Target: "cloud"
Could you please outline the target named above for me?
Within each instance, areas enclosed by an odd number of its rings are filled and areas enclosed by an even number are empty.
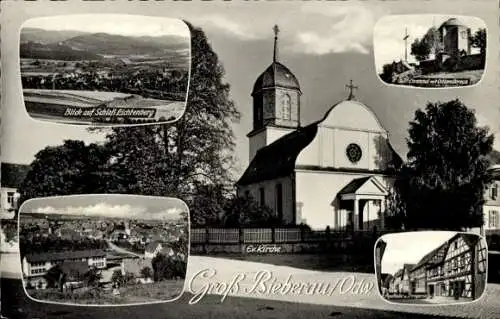
[[[373,27],[381,11],[374,8],[368,8],[360,6],[354,7],[349,7],[345,6],[333,7],[303,6],[303,11],[309,22],[309,26],[305,26],[304,30],[298,32],[293,46],[293,50],[310,54],[321,55],[331,53],[339,53],[352,52],[366,54],[370,52],[370,48],[372,44],[372,33]],[[314,20],[314,24],[310,23]]]
[[[243,40],[254,40],[260,37],[256,33],[254,28],[248,28],[248,24],[244,23],[240,20],[241,21],[232,20],[226,16],[213,14],[215,15],[211,15],[199,18],[196,21],[201,24],[206,28],[213,28],[223,32],[227,34]]]
[[[376,19],[382,13],[381,9],[358,6],[351,6],[311,5],[305,4],[284,12],[281,7],[278,13],[275,7],[268,9],[272,12],[276,11],[276,15],[266,14],[259,16],[259,23],[257,24],[253,15],[243,15],[236,13],[232,15],[213,14],[197,18],[196,22],[208,30],[232,36],[243,41],[262,40],[267,39],[271,41],[273,36],[272,26],[277,23],[281,29],[280,36],[280,46],[286,51],[317,55],[322,55],[330,53],[339,53],[352,52],[368,54],[372,45],[372,32]]]
[[[80,206],[68,206],[64,208],[56,208],[52,206],[46,206],[33,209],[33,213],[47,214],[82,215],[86,216],[110,218],[145,219],[156,219],[154,220],[165,219],[178,218],[182,210],[178,208],[171,208],[156,212],[148,211],[147,207],[137,206],[133,206],[128,204],[122,205],[112,205],[105,203],[99,203],[94,205]]]

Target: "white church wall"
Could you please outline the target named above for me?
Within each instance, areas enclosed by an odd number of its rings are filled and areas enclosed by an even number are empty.
[[[356,101],[343,101],[334,107],[322,122],[318,124],[318,131],[314,139],[299,155],[296,162],[297,165],[302,165],[326,167],[339,167],[355,169],[376,170],[385,169],[392,156],[388,143],[387,136],[387,132],[380,124],[374,113],[361,103]],[[359,162],[353,163],[347,158],[346,149],[350,143],[355,143],[360,146],[362,152],[362,156]]]
[[[321,154],[320,149],[321,151],[320,139],[317,134],[313,141],[302,150],[297,157],[296,161],[296,165],[304,165],[319,166],[320,164]]]
[[[317,134],[313,141],[305,148],[301,152],[297,158],[296,165],[301,165],[327,167],[338,167],[355,169],[382,170],[386,169],[389,161],[392,160],[392,156],[385,133],[377,132],[371,132],[356,130],[337,129],[328,127],[320,126]],[[346,151],[347,146],[352,143],[359,145],[362,151],[362,156],[359,162],[353,163],[347,158]]]
[[[260,202],[260,189],[264,188],[264,199],[267,206],[277,212],[277,195],[276,190],[277,184],[282,184],[282,189],[283,221],[285,224],[294,223],[293,204],[293,185],[291,177],[284,177],[276,179],[265,181],[241,187],[239,191],[241,197],[241,192],[249,191],[251,196],[257,201]]]
[[[333,108],[325,119],[321,123],[322,126],[348,129],[352,129],[364,131],[381,132],[385,132],[384,128],[380,124],[375,115],[368,107],[357,101],[353,100],[347,100],[341,102],[334,107]]]
[[[371,141],[369,141],[369,133],[361,131],[345,130],[337,130],[335,133],[334,147],[338,150],[335,153],[335,157],[336,167],[350,168],[357,169],[370,169],[369,156],[369,152]],[[346,150],[347,146],[352,143],[359,145],[362,151],[362,155],[359,161],[353,164],[347,157]]]
[[[341,189],[354,179],[363,177],[370,176],[366,174],[339,172],[297,170],[296,170],[296,192],[297,214],[297,223],[304,222],[314,229],[324,229],[328,226],[333,229],[337,229],[346,226],[347,220],[346,211],[340,211],[336,198]],[[376,206],[372,205],[365,207],[365,221],[378,219]],[[383,183],[385,187],[391,187],[392,184],[391,179],[381,175],[376,177]],[[355,215],[354,221],[356,224],[357,218]],[[384,203],[381,207],[384,208]]]

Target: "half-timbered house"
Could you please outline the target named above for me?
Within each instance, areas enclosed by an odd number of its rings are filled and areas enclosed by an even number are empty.
[[[428,297],[441,296],[457,299],[469,299],[474,300],[480,297],[484,291],[486,282],[487,250],[485,242],[478,235],[459,233],[432,252],[434,253],[429,259],[427,263],[425,279]],[[417,278],[416,267],[412,273],[413,278]]]

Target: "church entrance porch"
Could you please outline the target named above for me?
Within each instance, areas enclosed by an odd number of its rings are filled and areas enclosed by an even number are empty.
[[[386,188],[373,176],[353,180],[338,194],[339,206],[336,212],[336,224],[342,226],[346,229],[356,231],[362,231],[383,230],[385,227],[385,203],[388,192]]]
[[[345,228],[349,230],[358,231],[380,230],[384,229],[384,219],[382,210],[384,198],[371,199],[365,198],[357,198],[350,200],[341,200],[341,209],[347,217],[345,221]]]

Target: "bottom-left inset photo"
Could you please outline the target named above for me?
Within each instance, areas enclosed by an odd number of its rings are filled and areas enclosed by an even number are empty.
[[[38,301],[71,304],[102,305],[112,305],[139,304],[174,300],[180,297],[183,291],[189,252],[189,213],[187,205],[181,200],[175,198],[109,194],[104,195],[80,195],[39,198],[26,201],[20,208],[19,221],[19,245],[24,288],[28,296]]]

